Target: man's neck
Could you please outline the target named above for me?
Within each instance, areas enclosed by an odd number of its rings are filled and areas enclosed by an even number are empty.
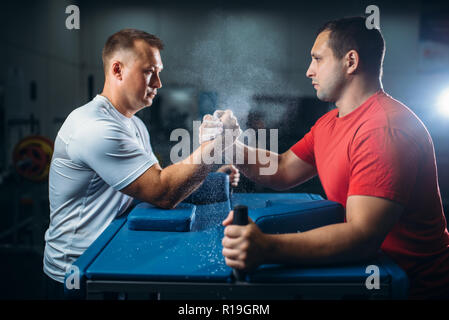
[[[100,95],[101,95],[107,98],[116,110],[122,114],[126,117],[130,118],[134,116],[134,113],[129,109],[131,108],[126,108],[126,103],[120,95],[116,94],[115,95],[116,90],[111,90],[105,85],[104,89],[103,90]]]
[[[343,117],[356,109],[360,106],[370,97],[378,91],[383,89],[382,84],[380,80],[371,80],[371,81],[364,79],[354,79],[345,89],[340,98],[335,104],[339,111],[339,117]]]

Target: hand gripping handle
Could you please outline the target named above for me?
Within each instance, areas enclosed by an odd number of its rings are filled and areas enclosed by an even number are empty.
[[[234,207],[234,211],[233,224],[243,226],[248,224],[248,207],[243,205],[238,205]],[[239,281],[244,281],[245,277],[245,272],[241,271],[242,270],[233,269],[233,273],[236,280]]]

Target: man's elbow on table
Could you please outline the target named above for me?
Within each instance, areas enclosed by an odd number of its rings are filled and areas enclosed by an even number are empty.
[[[177,206],[180,201],[176,201],[168,196],[168,192],[166,192],[157,196],[153,194],[149,195],[144,191],[145,187],[128,186],[120,191],[134,198],[151,204],[164,209],[173,209]]]
[[[378,197],[358,195],[348,196],[346,211],[346,215],[347,223],[352,225],[353,229],[358,235],[359,253],[362,258],[371,258],[375,256],[379,250],[383,242],[393,227],[398,222],[403,211],[403,205],[390,200]]]
[[[361,240],[355,242],[354,246],[355,250],[351,253],[355,255],[355,257],[348,259],[349,261],[353,260],[356,261],[361,261],[370,260],[376,257],[381,247],[382,241],[380,240],[376,237],[370,237],[372,238]]]
[[[163,209],[167,209],[168,210],[173,209],[178,205],[180,201],[175,201],[168,199],[160,199],[162,200],[150,202],[154,205]]]
[[[162,170],[158,164],[156,164],[126,187],[119,191],[139,200],[144,201],[164,209],[172,209],[176,207],[182,199],[178,199],[174,197],[169,187],[162,182],[161,175]]]

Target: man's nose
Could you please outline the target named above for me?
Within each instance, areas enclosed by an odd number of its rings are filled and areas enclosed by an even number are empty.
[[[159,75],[154,75],[156,76],[153,76],[150,82],[150,86],[151,88],[160,89],[162,87],[162,83],[160,78]]]
[[[306,76],[309,78],[312,78],[314,76],[314,72],[312,68],[312,62],[311,62],[306,72]]]

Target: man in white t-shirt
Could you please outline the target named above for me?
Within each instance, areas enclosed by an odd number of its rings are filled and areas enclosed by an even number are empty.
[[[103,92],[85,105],[74,110],[67,118],[59,131],[55,141],[55,148],[51,164],[49,178],[50,225],[45,235],[44,272],[47,276],[47,293],[50,298],[62,297],[64,274],[70,266],[106,228],[113,219],[125,212],[135,198],[165,208],[173,208],[200,185],[209,172],[217,168],[213,165],[196,164],[203,154],[209,154],[215,150],[217,140],[205,142],[184,161],[162,169],[153,153],[148,132],[145,126],[135,113],[147,106],[151,106],[158,89],[162,87],[159,75],[163,68],[160,52],[163,48],[162,40],[145,32],[133,29],[125,29],[114,34],[107,40],[102,54],[105,76],[105,83]],[[237,122],[230,111],[220,118],[224,128],[238,129]],[[218,169],[222,171],[232,169],[230,178],[234,185],[240,180],[238,170],[231,165]],[[200,128],[200,138],[205,139],[205,121]]]

